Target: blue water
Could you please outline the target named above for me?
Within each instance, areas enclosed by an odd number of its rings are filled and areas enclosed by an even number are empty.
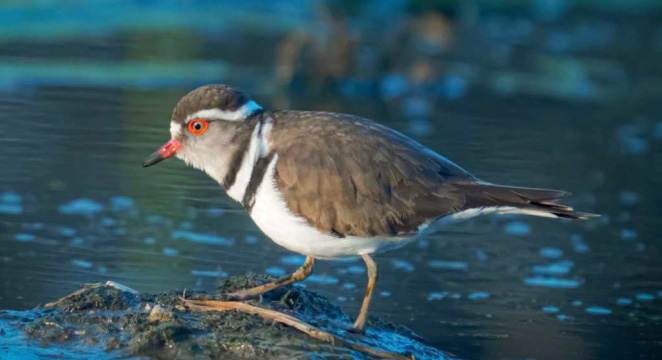
[[[559,312],[559,308],[555,306],[544,306],[542,309],[543,312],[546,313],[557,313]]]
[[[265,274],[273,276],[280,277],[287,275],[287,271],[280,267],[270,266],[272,267],[267,267],[265,270]]]
[[[552,277],[529,277],[524,280],[525,284],[533,286],[545,287],[556,288],[576,288],[581,285],[581,281],[573,279],[568,279]]]
[[[186,240],[195,243],[204,244],[219,245],[231,247],[235,244],[233,241],[224,237],[208,234],[204,234],[192,232],[192,231],[177,230],[171,233],[172,239],[179,240]]]
[[[563,275],[567,275],[571,272],[573,265],[572,261],[560,261],[544,265],[534,265],[533,270],[534,274],[545,275],[552,275],[556,276]]]
[[[470,300],[476,300],[487,299],[491,296],[490,295],[488,292],[482,291],[475,291],[468,294],[467,298]]]
[[[506,234],[520,236],[527,235],[531,233],[531,228],[529,224],[522,222],[509,222],[511,223],[507,223],[504,230]]]
[[[428,263],[431,268],[438,269],[461,270],[468,270],[468,263],[461,261],[451,261],[437,260],[433,260],[428,262]]]
[[[59,211],[64,214],[73,214],[77,215],[92,214],[100,213],[103,209],[103,205],[93,200],[89,199],[77,199],[64,204],[59,207]]]
[[[222,271],[216,270],[191,270],[191,274],[194,276],[201,277],[222,278],[229,277],[228,273]]]
[[[544,247],[539,250],[539,255],[542,257],[556,259],[561,258],[563,255],[563,251],[560,249],[552,247]]]
[[[620,305],[624,306],[631,305],[632,303],[632,299],[628,298],[618,298],[617,300],[617,304]]]
[[[662,74],[662,22],[653,10],[576,9],[570,1],[536,1],[514,8],[482,7],[474,2],[450,12],[430,13],[421,7],[407,16],[405,1],[367,1],[348,13],[346,22],[334,23],[312,2],[295,6],[285,1],[212,2],[158,2],[93,0],[89,2],[11,2],[0,7],[0,309],[28,309],[69,293],[86,283],[113,279],[143,292],[215,287],[219,278],[251,272],[281,276],[295,271],[306,259],[270,242],[239,205],[229,199],[209,177],[173,159],[145,170],[139,164],[169,137],[168,124],[174,104],[183,93],[201,84],[221,81],[243,88],[265,107],[346,112],[371,118],[411,136],[488,181],[521,186],[560,188],[574,193],[566,202],[579,210],[602,213],[603,217],[582,223],[511,215],[486,217],[448,227],[420,242],[375,257],[381,273],[371,308],[372,314],[414,328],[428,343],[466,359],[606,359],[655,358],[662,335],[662,228],[658,225],[662,216],[662,114],[659,104]],[[339,302],[349,315],[358,312],[367,278],[361,259],[315,262],[315,273],[303,284]]]
[[[612,314],[612,310],[611,309],[599,306],[592,306],[585,309],[588,314],[599,315],[608,315]]]

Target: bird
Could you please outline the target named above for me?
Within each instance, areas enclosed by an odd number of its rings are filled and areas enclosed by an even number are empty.
[[[305,256],[305,261],[294,273],[256,287],[227,294],[228,301],[245,301],[277,288],[304,280],[312,274],[315,260],[361,257],[366,265],[368,282],[359,315],[349,330],[360,334],[365,332],[368,311],[378,275],[374,254],[401,247],[436,231],[449,224],[486,214],[520,214],[563,219],[583,220],[599,215],[580,212],[556,202],[569,195],[567,191],[497,185],[477,178],[450,160],[397,131],[374,121],[353,115],[320,111],[265,110],[241,90],[223,84],[213,84],[200,87],[183,96],[175,106],[170,122],[171,139],[145,159],[143,167],[151,166],[173,156],[206,173],[224,188],[228,196],[241,204],[261,231],[278,245]]]

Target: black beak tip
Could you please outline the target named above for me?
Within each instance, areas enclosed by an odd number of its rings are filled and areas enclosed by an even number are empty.
[[[144,168],[151,166],[171,157],[175,155],[177,151],[181,148],[181,144],[173,138],[160,148],[145,158],[141,166]]]
[[[158,152],[153,153],[149,156],[143,161],[142,166],[144,168],[151,166],[157,163],[158,163],[164,159]]]

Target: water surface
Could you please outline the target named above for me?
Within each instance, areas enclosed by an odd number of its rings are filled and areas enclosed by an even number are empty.
[[[179,97],[201,83],[223,82],[244,88],[264,107],[340,111],[371,118],[408,134],[486,180],[504,184],[565,189],[575,193],[567,202],[581,210],[604,214],[598,220],[575,222],[523,217],[487,217],[448,228],[424,241],[376,257],[381,273],[371,313],[411,327],[431,344],[460,358],[495,359],[586,359],[657,358],[662,342],[662,274],[661,259],[662,113],[659,106],[662,72],[662,25],[655,15],[570,11],[547,23],[529,8],[514,13],[482,10],[475,19],[456,18],[452,44],[418,42],[426,35],[414,32],[406,43],[379,37],[379,20],[359,12],[350,28],[363,34],[353,58],[355,68],[336,73],[310,59],[288,79],[276,65],[288,64],[281,50],[294,45],[298,26],[309,30],[314,44],[343,39],[315,10],[290,8],[275,1],[273,9],[251,4],[227,16],[235,27],[212,17],[193,24],[169,13],[194,14],[206,11],[192,8],[128,8],[129,12],[158,11],[160,23],[115,22],[99,15],[97,31],[76,30],[73,19],[52,17],[50,32],[39,31],[32,21],[18,22],[0,40],[0,309],[28,309],[72,292],[84,283],[110,279],[142,291],[213,288],[219,278],[250,272],[282,275],[294,271],[304,259],[275,245],[262,234],[239,205],[228,198],[212,179],[174,159],[146,170],[139,167],[144,157],[168,139],[169,114]],[[343,261],[320,261],[305,285],[335,299],[346,311],[357,313],[367,276],[360,260]],[[270,29],[254,25],[267,10],[275,13]],[[90,10],[80,5],[70,17],[85,16]],[[0,8],[0,19],[13,16],[10,10]],[[382,49],[398,45],[396,54],[384,54]],[[312,51],[332,51],[337,45]]]

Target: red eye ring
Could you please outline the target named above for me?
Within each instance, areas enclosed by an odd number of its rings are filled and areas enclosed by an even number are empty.
[[[195,136],[199,136],[205,133],[207,130],[209,126],[209,122],[205,120],[199,119],[192,119],[188,124],[188,129],[191,134]]]

